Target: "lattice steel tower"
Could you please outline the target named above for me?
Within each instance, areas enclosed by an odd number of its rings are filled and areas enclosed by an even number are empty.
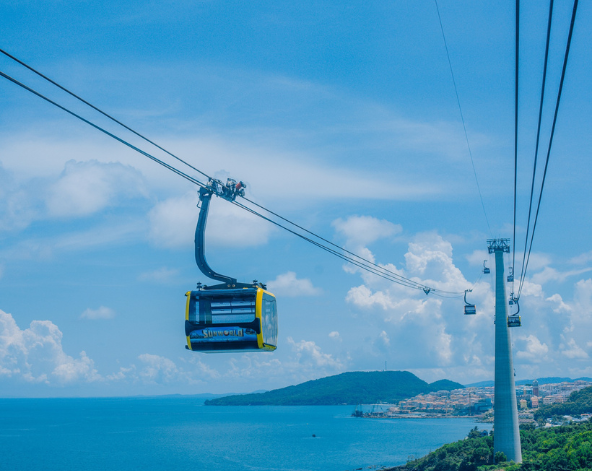
[[[487,241],[489,253],[495,254],[496,297],[495,302],[495,364],[494,411],[494,454],[499,451],[503,452],[509,461],[522,463],[521,447],[513,365],[512,358],[510,333],[508,325],[507,301],[505,288],[504,265],[503,254],[510,251],[509,239],[493,239]]]

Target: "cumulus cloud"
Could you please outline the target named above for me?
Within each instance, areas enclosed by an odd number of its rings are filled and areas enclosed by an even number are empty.
[[[149,383],[165,383],[178,380],[179,371],[175,363],[171,360],[162,356],[147,353],[139,356],[138,358],[142,365],[142,367],[139,372],[139,377]]]
[[[572,338],[568,340],[567,345],[561,345],[560,348],[562,347],[561,354],[571,359],[585,359],[589,358],[588,354],[576,343],[575,339]]]
[[[544,343],[541,342],[536,336],[531,334],[532,335],[518,337],[517,343],[522,346],[522,350],[519,349],[516,354],[516,358],[536,362],[541,362],[546,360],[546,356],[549,351],[549,347]]]
[[[403,230],[399,224],[394,224],[386,220],[382,220],[369,216],[351,216],[344,220],[340,219],[333,221],[332,225],[335,229],[337,233],[345,237],[348,245],[352,247],[360,247],[368,245],[380,239],[390,237],[399,233]]]
[[[275,279],[267,283],[268,288],[276,295],[289,296],[293,297],[300,296],[316,296],[322,294],[322,290],[313,286],[312,282],[308,279],[298,279],[295,272],[288,271],[287,273],[278,275]]]
[[[4,377],[23,380],[32,383],[44,383],[50,385],[60,385],[77,381],[92,382],[102,379],[95,368],[92,360],[82,351],[76,359],[64,353],[62,346],[62,333],[56,325],[49,321],[32,321],[28,329],[21,330],[16,323],[12,315],[0,310],[0,378]]]
[[[81,314],[81,318],[94,320],[101,319],[112,319],[115,315],[115,311],[112,309],[101,305],[98,309],[94,309],[88,308]]]
[[[46,204],[49,216],[58,217],[77,217],[90,215],[106,207],[114,205],[120,197],[146,196],[146,192],[141,174],[131,167],[116,163],[101,163],[93,160],[84,162],[70,161],[66,163],[64,170],[57,181],[51,184],[48,189],[46,199]]]
[[[570,261],[570,263],[575,264],[585,264],[589,262],[592,262],[592,251],[589,251],[573,258]]]
[[[272,231],[271,224],[227,202],[214,197],[211,202],[206,230],[206,245],[211,246],[254,246],[266,244]],[[150,237],[155,244],[167,247],[188,247],[194,245],[194,237],[199,210],[196,206],[199,201],[197,192],[191,191],[180,197],[171,197],[157,204],[149,213]]]
[[[337,331],[333,331],[328,334],[329,338],[336,340],[341,340],[340,333]]]
[[[142,272],[138,277],[138,281],[158,282],[156,283],[168,282],[178,274],[178,269],[169,269],[165,267],[158,268],[160,269],[147,272]]]
[[[568,277],[575,276],[588,272],[592,270],[592,268],[586,268],[577,270],[573,270],[564,272],[560,272],[553,268],[548,266],[547,266],[540,272],[536,273],[532,275],[531,280],[534,283],[540,284],[542,285],[551,281],[556,281],[561,282],[565,281]]]
[[[340,360],[336,359],[330,354],[323,353],[318,345],[313,341],[302,340],[296,343],[291,337],[288,337],[288,341],[296,355],[296,361],[306,367],[338,370],[344,367]]]

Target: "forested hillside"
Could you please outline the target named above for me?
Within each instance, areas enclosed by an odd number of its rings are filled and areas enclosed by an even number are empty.
[[[205,405],[338,405],[343,404],[354,405],[362,403],[366,404],[379,402],[394,403],[421,393],[426,393],[441,390],[449,390],[463,388],[461,384],[446,380],[442,380],[429,384],[411,373],[404,371],[377,371],[373,372],[349,372],[310,381],[297,385],[257,394],[235,395],[206,401]]]
[[[505,456],[498,452],[497,456],[493,456],[493,436],[478,437],[474,430],[470,433],[471,438],[445,445],[424,457],[410,462],[403,466],[392,468],[391,471],[479,471],[504,469],[508,471],[563,471],[592,470],[592,423],[588,421],[579,424],[556,427],[534,429],[533,425],[520,430],[522,446],[523,463],[519,465],[505,462]]]

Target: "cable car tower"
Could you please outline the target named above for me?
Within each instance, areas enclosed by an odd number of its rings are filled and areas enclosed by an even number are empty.
[[[503,254],[510,251],[509,239],[492,239],[487,241],[489,254],[495,254],[495,276],[496,286],[495,309],[495,367],[494,404],[494,454],[499,451],[504,452],[509,462],[522,463],[521,448],[514,374],[512,358],[510,332],[508,322],[507,301],[505,289],[504,264]]]

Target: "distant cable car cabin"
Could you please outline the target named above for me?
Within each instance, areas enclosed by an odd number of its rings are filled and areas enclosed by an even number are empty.
[[[509,267],[509,275],[507,277],[507,282],[509,283],[514,282],[514,276],[513,267]]]
[[[517,315],[511,315],[509,316],[508,317],[508,327],[520,327],[521,325],[521,317]]]
[[[465,315],[475,315],[476,313],[476,306],[473,304],[468,303],[466,298],[467,292],[472,292],[472,290],[465,290],[464,301],[465,301],[464,312]]]
[[[209,266],[205,258],[205,230],[210,201],[213,194],[233,202],[237,195],[244,195],[245,184],[228,179],[226,186],[217,180],[210,180],[206,188],[202,187],[199,192],[201,207],[195,235],[195,257],[197,265],[204,275],[223,283],[207,287],[198,282],[197,289],[186,293],[185,333],[189,350],[209,353],[241,351],[272,351],[277,348],[278,330],[278,320],[275,296],[266,290],[266,286],[254,280],[252,284],[239,282],[234,278],[216,273]]]
[[[507,323],[508,327],[520,327],[521,325],[521,317],[518,315],[520,311],[519,301],[517,297],[514,297],[512,294],[511,303],[513,300],[513,304],[515,304],[517,308],[517,312],[508,316]]]
[[[490,274],[490,270],[486,265],[487,260],[484,260],[483,265],[483,273],[486,274]]]

